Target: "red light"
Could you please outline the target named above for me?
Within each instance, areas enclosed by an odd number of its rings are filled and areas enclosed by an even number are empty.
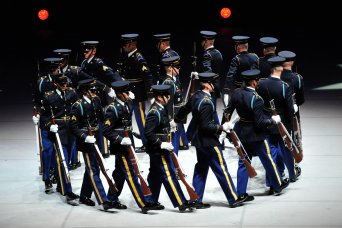
[[[229,8],[225,7],[226,8],[222,8],[220,12],[222,18],[226,19],[230,17],[231,15],[231,10]]]
[[[38,16],[40,20],[46,20],[49,16],[49,12],[47,10],[43,9],[38,12]]]

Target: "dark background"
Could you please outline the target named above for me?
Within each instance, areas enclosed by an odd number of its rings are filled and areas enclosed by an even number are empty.
[[[44,67],[43,58],[52,57],[52,50],[59,48],[69,48],[74,51],[69,63],[78,65],[82,59],[80,42],[87,40],[99,40],[98,55],[110,66],[115,68],[119,56],[120,42],[120,35],[124,33],[139,33],[139,48],[153,69],[158,56],[154,44],[153,34],[172,32],[171,46],[181,55],[184,75],[191,71],[191,56],[193,51],[194,41],[198,41],[200,30],[212,30],[217,32],[218,36],[215,45],[222,53],[225,60],[225,68],[228,69],[231,58],[235,55],[233,43],[231,39],[232,35],[247,35],[251,37],[250,44],[250,51],[261,55],[261,47],[258,39],[263,36],[273,36],[279,39],[278,50],[290,50],[297,53],[297,71],[304,76],[306,88],[310,89],[317,86],[340,82],[341,69],[337,66],[341,61],[341,50],[339,30],[339,8],[327,1],[316,3],[293,1],[212,0],[188,1],[115,1],[32,0],[30,1],[8,1],[9,7],[3,7],[0,16],[2,43],[2,48],[0,74],[0,94],[2,102],[13,102],[14,97],[24,95],[25,99],[30,98],[31,83],[37,80],[39,73],[44,74]],[[223,6],[231,8],[232,14],[229,19],[221,19],[219,12]],[[40,21],[37,16],[38,11],[43,8],[48,9],[50,14],[48,20]],[[197,55],[201,55],[200,49],[197,42]],[[38,61],[40,66],[40,73],[37,69]]]

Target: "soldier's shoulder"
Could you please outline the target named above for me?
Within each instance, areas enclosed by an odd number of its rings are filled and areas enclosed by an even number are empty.
[[[51,95],[55,94],[55,91],[49,91],[45,92],[44,96],[46,97],[50,97]]]

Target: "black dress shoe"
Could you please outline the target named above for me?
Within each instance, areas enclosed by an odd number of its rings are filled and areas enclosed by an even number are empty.
[[[127,206],[120,203],[120,201],[106,201],[113,207],[111,208],[120,209],[127,209]]]
[[[110,157],[110,153],[105,153],[104,155],[103,153],[103,158],[109,158]]]
[[[45,183],[45,192],[46,194],[50,194],[53,193],[53,186],[51,182],[51,180],[46,180],[44,181]]]
[[[255,200],[254,199],[254,196],[250,196],[249,194],[245,193],[243,194],[237,197],[244,202],[251,201]]]
[[[153,204],[147,203],[145,203],[151,206],[151,210],[161,210],[165,209],[164,205],[163,205],[158,202],[156,203],[151,203]]]
[[[115,209],[115,207],[113,206],[111,201],[105,201],[102,205],[104,210],[106,211],[110,209]]]
[[[195,208],[198,209],[206,209],[211,207],[211,205],[207,203],[200,202],[196,202],[195,204]]]
[[[247,196],[246,198],[242,198],[238,197],[238,199],[233,203],[229,205],[228,206],[228,207],[233,208],[235,208],[243,205],[243,201],[244,203],[247,199]]]
[[[274,190],[274,195],[278,196],[279,195],[281,194],[282,190],[289,186],[290,180],[287,178],[285,178],[282,182],[280,187],[279,188],[279,189]]]
[[[189,150],[189,146],[179,146],[179,150]]]
[[[80,167],[81,167],[81,162],[78,162],[74,164],[70,164],[69,168],[70,170],[74,170]]]
[[[188,212],[192,212],[196,207],[196,205],[195,201],[185,201],[182,205],[178,207],[180,212],[182,213],[186,212],[187,208],[188,210]]]
[[[84,204],[88,206],[95,206],[95,202],[89,198],[85,197],[80,196],[82,197],[79,198],[79,202],[80,204]]]
[[[76,194],[72,193],[74,192],[70,192],[66,194],[66,197],[67,203],[73,206],[78,206],[79,204],[79,202],[77,202],[77,199],[81,198]]]
[[[146,147],[144,146],[141,147],[136,149],[135,152],[138,153],[145,153],[146,151]]]

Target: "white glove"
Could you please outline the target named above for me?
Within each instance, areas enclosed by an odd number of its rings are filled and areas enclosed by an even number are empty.
[[[191,78],[198,79],[199,79],[198,74],[198,72],[191,72]]]
[[[281,121],[281,119],[279,115],[274,115],[271,117],[273,122],[276,124],[280,123]]]
[[[221,145],[222,144],[224,140],[225,139],[227,134],[224,132],[222,132],[219,137],[219,141]]]
[[[36,117],[35,114],[32,118],[34,124],[37,125],[39,122],[40,117],[39,113]]]
[[[228,106],[229,96],[228,94],[224,94],[224,102],[225,106]]]
[[[150,104],[152,105],[154,103],[155,99],[153,98],[150,99]]]
[[[176,132],[177,130],[177,122],[176,124],[174,120],[171,120],[170,123],[171,132]]]
[[[58,125],[57,124],[54,124],[50,125],[50,132],[52,132],[56,133],[58,130]]]
[[[226,122],[221,126],[223,126],[223,130],[228,131],[226,132],[230,132],[230,130],[234,128],[234,125],[230,122]]]
[[[294,113],[297,113],[299,109],[297,104],[295,104],[293,105],[294,111]]]
[[[116,95],[115,91],[111,88],[110,87],[110,92],[108,94],[109,97],[114,98],[116,97]]]
[[[95,143],[96,142],[96,138],[93,136],[87,136],[85,139],[85,143]]]
[[[171,144],[173,143],[166,142],[162,142],[161,145],[161,149],[164,149],[169,151],[173,151],[174,149],[173,145]]]
[[[129,91],[129,97],[131,100],[135,99],[135,96],[133,92]]]
[[[131,139],[128,137],[124,137],[121,142],[120,144],[123,145],[132,145]]]

